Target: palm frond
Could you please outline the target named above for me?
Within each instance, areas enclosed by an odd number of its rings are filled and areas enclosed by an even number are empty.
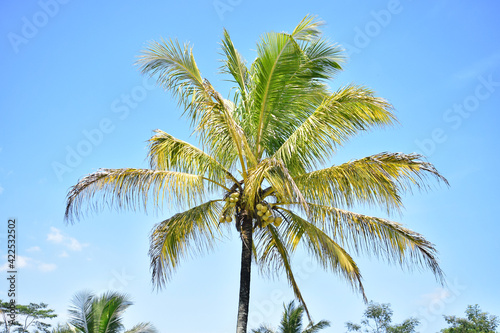
[[[351,256],[338,244],[321,229],[289,210],[285,209],[281,209],[286,217],[285,228],[283,232],[286,236],[290,248],[296,248],[298,244],[303,244],[306,249],[316,258],[318,262],[324,269],[328,269],[342,277],[350,284],[353,289],[361,294],[366,302],[361,274],[356,264]]]
[[[153,284],[159,289],[164,286],[178,266],[181,260],[194,255],[210,251],[222,235],[222,231],[219,225],[219,221],[222,214],[222,206],[220,202],[216,200],[210,201],[192,208],[184,212],[177,214],[166,220],[159,223],[154,227],[150,237],[150,245],[149,254],[151,263],[152,277]]]
[[[294,292],[295,297],[302,303],[309,319],[311,319],[309,312],[295,278],[291,267],[290,254],[291,256],[290,248],[283,239],[283,235],[277,228],[272,225],[269,225],[265,228],[259,230],[256,235],[256,240],[259,244],[258,248],[260,249],[257,262],[262,273],[266,273],[267,272],[276,274],[283,271],[286,273],[287,279]]]
[[[316,89],[316,84],[306,86],[305,82],[311,83],[311,81],[301,79],[301,75],[296,74],[304,60],[303,51],[297,41],[312,41],[317,39],[320,33],[318,29],[320,24],[313,18],[309,17],[300,22],[291,34],[281,33],[269,33],[264,35],[261,41],[257,46],[257,57],[251,67],[251,75],[253,83],[251,97],[253,103],[249,121],[248,130],[252,129],[252,137],[255,137],[255,155],[259,160],[263,152],[262,142],[264,134],[272,136],[273,134],[266,131],[270,119],[279,115],[281,122],[287,113],[278,105],[283,105],[291,100],[290,96],[298,93],[301,97],[309,95],[301,93],[301,89],[307,89],[310,93]],[[293,113],[295,118],[304,118],[304,107],[297,108],[292,105],[287,105],[288,111]],[[295,98],[296,103],[300,103],[301,98]],[[288,94],[284,94],[285,87]]]
[[[310,217],[314,223],[331,234],[343,245],[357,252],[375,256],[409,269],[416,267],[427,268],[431,270],[438,280],[442,282],[444,277],[437,260],[437,252],[433,244],[426,240],[422,235],[404,227],[399,223],[384,219],[355,213],[332,207],[310,204]]]
[[[292,301],[286,306],[284,306],[284,312],[281,320],[279,329],[283,333],[302,333],[302,317],[304,310],[304,306],[298,305],[300,306],[296,307],[294,301]]]
[[[244,153],[248,160],[252,160],[250,150],[235,121],[232,116],[233,110],[231,103],[223,98],[213,87],[208,80],[203,79],[194,59],[191,47],[186,43],[183,47],[176,41],[171,40],[160,43],[151,43],[139,58],[138,63],[143,73],[152,77],[157,76],[157,82],[177,97],[192,125],[201,135],[202,144],[208,145],[211,153],[224,165],[230,165],[239,155],[241,163]]]
[[[272,329],[264,325],[261,325],[260,327],[256,329],[252,329],[252,333],[275,333]]]
[[[226,73],[231,75],[235,83],[237,83],[239,88],[239,92],[241,95],[245,105],[248,101],[247,96],[248,92],[249,76],[248,69],[242,56],[236,49],[233,43],[227,30],[224,28],[224,36],[222,42],[222,50],[226,58],[224,61],[224,66],[221,67],[223,73]]]
[[[152,324],[148,323],[139,323],[130,329],[125,331],[124,333],[157,333],[158,331]]]
[[[365,131],[375,126],[381,126],[390,125],[396,119],[390,111],[391,105],[381,98],[374,96],[372,91],[364,87],[349,86],[340,89],[326,98],[322,102],[308,118],[290,134],[274,152],[274,157],[284,162],[294,175],[298,175],[327,161],[337,149],[341,145],[351,137],[361,131]]]
[[[315,324],[314,323],[310,323],[302,333],[315,333],[322,329],[326,328],[330,326],[330,322],[325,320],[322,320]]]
[[[164,200],[173,201],[180,206],[189,205],[198,202],[202,199],[205,193],[204,180],[210,180],[198,175],[170,171],[126,168],[124,169],[102,169],[81,179],[76,185],[71,188],[68,194],[65,218],[70,221],[80,216],[84,204],[88,203],[86,208],[96,211],[102,210],[106,206],[115,207],[121,209],[126,208],[135,210],[141,207],[146,208],[150,199],[156,208],[162,205]]]
[[[126,295],[115,292],[108,292],[94,298],[92,301],[92,311],[94,318],[94,333],[120,333],[124,328],[122,321],[122,314],[132,303]]]
[[[175,138],[169,134],[160,130],[155,130],[155,135],[149,141],[149,151],[148,155],[151,168],[155,170],[161,170],[176,171],[200,175],[219,183],[224,183],[226,175],[231,173],[216,160],[211,156],[200,149],[184,141]]]
[[[298,202],[302,204],[303,209],[307,211],[307,205],[298,187],[286,168],[280,161],[270,158],[262,160],[255,169],[250,170],[248,179],[246,183],[245,191],[245,195],[248,205],[248,209],[252,210],[256,203],[256,200],[260,200],[264,199],[264,196],[272,193],[282,201],[287,202]],[[267,192],[263,192],[261,187],[265,179],[271,186]]]
[[[68,322],[80,332],[93,333],[92,329],[94,325],[92,310],[92,301],[95,296],[89,291],[83,291],[78,293],[74,296],[68,312],[69,312],[70,317]]]
[[[415,187],[422,190],[428,189],[427,179],[431,177],[448,184],[445,178],[441,176],[432,164],[422,161],[422,156],[417,154],[389,153],[381,153],[342,164],[300,175],[294,178],[295,182],[307,201],[327,206],[342,207],[351,207],[356,204],[367,204],[371,206],[383,206],[389,214],[394,210],[399,211],[402,207],[401,194],[408,191]]]

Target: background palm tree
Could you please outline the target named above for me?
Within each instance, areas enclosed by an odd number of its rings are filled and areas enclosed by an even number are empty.
[[[284,311],[282,319],[279,326],[278,331],[274,331],[267,326],[263,325],[257,329],[252,330],[253,333],[315,333],[320,331],[320,330],[330,326],[330,322],[323,320],[315,324],[313,322],[309,322],[305,329],[302,331],[302,318],[304,311],[304,306],[300,305],[297,308],[292,300],[287,306],[284,306]]]
[[[351,212],[355,205],[381,206],[389,213],[401,211],[402,195],[413,188],[427,189],[428,176],[447,182],[433,166],[415,154],[383,153],[320,169],[347,140],[360,132],[393,124],[395,120],[390,104],[365,87],[350,85],[332,92],[326,84],[341,68],[342,50],[321,36],[321,22],[308,15],[289,33],[266,33],[257,46],[257,57],[249,67],[235,48],[228,32],[224,31],[222,50],[225,57],[222,68],[236,86],[226,100],[200,73],[189,44],[182,45],[175,40],[154,42],[144,51],[138,62],[144,73],[157,78],[159,84],[175,96],[200,139],[201,149],[159,130],[149,141],[150,169],[102,169],[81,179],[68,193],[66,217],[70,221],[79,217],[85,207],[95,211],[109,206],[132,209],[159,207],[166,201],[181,212],[157,224],[152,230],[149,250],[153,283],[161,288],[185,258],[211,249],[234,226],[240,235],[242,247],[237,333],[246,332],[247,327],[252,260],[264,274],[285,274],[296,296],[309,314],[292,270],[291,257],[302,244],[324,268],[337,273],[365,298],[359,269],[347,251],[374,254],[405,267],[428,267],[438,279],[442,278],[434,246],[422,236],[393,221]]]
[[[140,323],[126,331],[122,323],[122,317],[123,313],[132,303],[126,295],[115,292],[110,292],[97,296],[87,291],[83,291],[74,296],[69,312],[70,314],[69,327],[62,327],[60,331],[64,333],[74,331],[84,333],[155,333],[158,331],[149,323]]]

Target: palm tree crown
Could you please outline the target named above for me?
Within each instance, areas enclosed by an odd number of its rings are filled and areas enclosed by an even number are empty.
[[[132,303],[126,295],[116,292],[109,292],[99,296],[87,291],[83,291],[74,296],[69,312],[70,318],[69,324],[72,326],[65,328],[61,328],[62,332],[73,330],[74,332],[87,333],[157,333],[157,331],[150,323],[139,323],[129,330],[125,330],[122,321],[122,317],[123,313]]]
[[[352,207],[362,204],[382,207],[389,213],[402,209],[401,195],[413,188],[427,189],[428,176],[446,182],[433,166],[416,154],[382,153],[342,164],[325,166],[337,149],[358,133],[395,123],[391,105],[365,86],[349,85],[332,92],[326,83],[341,69],[342,49],[321,36],[321,21],[307,15],[291,33],[266,33],[258,44],[256,58],[248,67],[225,30],[222,41],[223,61],[222,71],[230,77],[235,86],[232,94],[226,99],[202,76],[195,62],[191,46],[172,40],[151,43],[138,60],[143,73],[157,78],[159,84],[175,96],[200,139],[201,149],[157,129],[149,144],[150,169],[102,169],[81,179],[69,192],[66,213],[67,220],[78,218],[85,207],[96,210],[109,206],[133,209],[170,202],[180,212],[156,225],[151,233],[150,254],[153,283],[160,288],[165,284],[183,259],[212,248],[220,238],[234,226],[240,234],[242,242],[241,278],[238,332],[246,332],[248,310],[251,261],[264,273],[278,274],[284,272],[296,296],[309,314],[293,273],[291,258],[301,244],[324,268],[339,274],[364,297],[360,271],[348,252],[374,254],[406,267],[428,267],[438,278],[442,278],[434,246],[419,234],[394,221],[351,212]]]
[[[320,331],[320,330],[330,326],[329,321],[323,320],[315,324],[313,322],[309,322],[309,323],[303,331],[302,329],[303,325],[302,322],[302,318],[304,311],[304,306],[300,305],[297,308],[292,300],[287,306],[284,306],[284,310],[283,314],[278,331],[274,331],[268,327],[264,325],[261,326],[257,329],[252,330],[252,333],[315,333]]]

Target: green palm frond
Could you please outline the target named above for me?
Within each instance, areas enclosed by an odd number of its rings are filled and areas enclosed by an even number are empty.
[[[325,320],[322,320],[315,324],[311,323],[310,323],[302,333],[315,333],[321,330],[330,326],[330,322]]]
[[[428,189],[427,180],[430,176],[448,184],[445,178],[441,176],[432,164],[422,161],[422,156],[417,154],[389,153],[382,153],[334,166],[293,177],[297,185],[307,201],[327,206],[342,207],[351,207],[357,204],[365,204],[385,207],[388,213],[402,208],[401,196],[403,192],[410,191],[415,187],[422,190]]]
[[[184,141],[175,138],[167,133],[157,129],[154,136],[149,141],[149,159],[151,168],[157,170],[166,170],[183,172],[193,174],[202,175],[220,184],[224,183],[226,175],[231,173],[216,160],[211,156],[200,149]]]
[[[215,104],[206,88],[205,83],[195,61],[192,51],[192,47],[187,43],[182,46],[177,40],[164,41],[163,39],[161,43],[155,42],[150,43],[147,49],[143,51],[137,62],[143,74],[146,74],[151,77],[157,76],[157,83],[171,92],[174,96],[178,98],[180,104],[184,107],[187,114],[195,124],[200,116],[199,112],[204,108],[210,107]]]
[[[154,227],[150,237],[150,244],[149,255],[151,260],[152,280],[156,287],[161,288],[169,279],[178,266],[182,259],[192,256],[210,251],[223,234],[219,222],[222,212],[222,205],[219,200],[213,200],[192,208],[184,212],[179,213],[164,221],[159,223]]]
[[[242,56],[236,49],[233,43],[227,30],[224,28],[224,37],[222,41],[222,50],[226,58],[223,63],[225,64],[221,68],[222,73],[226,73],[231,75],[235,83],[237,83],[239,88],[239,92],[242,98],[245,105],[245,109],[249,109],[247,104],[248,100],[248,94],[249,76],[248,69]]]
[[[374,96],[372,91],[364,87],[350,86],[340,89],[323,100],[315,110],[281,145],[274,153],[274,157],[284,162],[295,176],[322,164],[330,158],[340,145],[359,132],[367,130],[375,126],[391,125],[395,118],[390,111],[391,105],[381,98]]]
[[[133,304],[127,295],[117,292],[107,292],[98,296],[88,291],[83,291],[75,295],[69,310],[70,316],[69,322],[71,326],[61,332],[98,333],[119,333],[124,331],[124,327],[122,323],[124,311]],[[149,323],[140,323],[130,330],[124,333],[157,333],[156,329]]]
[[[126,295],[115,292],[107,292],[100,296],[95,296],[92,301],[92,312],[95,319],[93,333],[120,333],[124,328],[122,321],[122,314],[132,304]]]
[[[296,27],[292,34],[280,33],[268,33],[263,36],[261,42],[257,46],[257,57],[250,69],[253,83],[251,92],[252,110],[249,114],[251,129],[251,136],[255,138],[255,154],[258,160],[263,152],[263,137],[274,134],[266,132],[266,128],[271,118],[279,115],[280,120],[287,115],[279,106],[282,100],[291,100],[287,98],[295,93],[300,93],[300,89],[309,88],[304,82],[308,80],[300,80],[302,84],[290,83],[286,85],[288,93],[284,95],[283,90],[285,81],[299,79],[300,75],[295,75],[304,60],[303,51],[297,41],[312,41],[319,38],[318,22],[313,19],[307,18]],[[303,112],[302,108],[294,108],[293,105],[287,105],[287,111],[293,112],[300,122],[300,116]],[[294,100],[300,103],[300,98]],[[311,88],[314,90],[314,84]]]
[[[135,210],[142,207],[146,209],[149,199],[155,207],[162,205],[163,200],[173,201],[180,206],[191,205],[202,200],[204,195],[207,190],[204,185],[204,181],[211,181],[203,176],[171,171],[126,168],[124,169],[102,169],[81,179],[68,193],[65,218],[70,221],[80,216],[83,204],[88,203],[87,207],[91,210],[99,211],[106,206],[114,206],[121,209],[126,208]]]
[[[409,269],[416,267],[429,268],[434,274],[438,280],[443,281],[444,277],[437,260],[437,252],[433,244],[428,241],[421,235],[404,227],[399,223],[380,218],[355,213],[331,207],[309,204],[310,216],[318,227],[328,232],[343,245],[359,253],[377,256],[386,259],[388,262],[398,264]]]

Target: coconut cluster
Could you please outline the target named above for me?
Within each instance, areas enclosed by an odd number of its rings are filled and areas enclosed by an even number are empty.
[[[275,217],[274,218],[272,209],[269,209],[267,205],[260,203],[256,205],[257,210],[257,214],[260,218],[262,221],[262,227],[266,226],[270,223],[272,223],[277,227],[281,224],[282,220],[282,218],[278,216],[279,217]]]
[[[239,199],[240,194],[237,192],[233,192],[235,193],[231,193],[231,195],[226,198],[226,202],[228,203],[228,207],[231,208],[235,207]],[[232,221],[232,217],[228,215],[226,216],[222,215],[220,220],[221,224],[223,222],[230,222]]]

